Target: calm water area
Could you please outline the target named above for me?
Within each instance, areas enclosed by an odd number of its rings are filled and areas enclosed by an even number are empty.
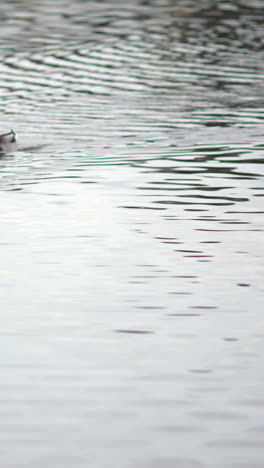
[[[264,468],[264,251],[263,247],[264,215],[264,2],[260,0],[132,0],[126,3],[119,0],[2,0],[0,4],[0,134],[12,128],[17,133],[18,151],[0,156],[1,277],[0,282],[1,345],[0,362],[0,467],[13,468]]]

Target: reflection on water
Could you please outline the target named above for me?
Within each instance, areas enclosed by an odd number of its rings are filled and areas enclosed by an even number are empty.
[[[178,468],[210,467],[255,468],[263,465],[263,228],[263,79],[263,9],[260,0],[226,2],[173,0],[120,2],[13,0],[0,4],[1,30],[0,102],[2,131],[15,128],[20,146],[16,152],[0,158],[1,199],[1,358],[0,417],[1,466],[20,467],[109,468],[109,458],[116,468]]]

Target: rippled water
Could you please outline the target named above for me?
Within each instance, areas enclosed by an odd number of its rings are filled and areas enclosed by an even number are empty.
[[[263,2],[195,0],[105,1],[59,0],[7,1],[1,1],[0,55],[1,129],[13,128],[18,134],[19,150],[0,159],[1,193],[1,314],[0,459],[2,467],[101,468],[258,468],[263,467],[264,400],[263,257],[264,65]]]

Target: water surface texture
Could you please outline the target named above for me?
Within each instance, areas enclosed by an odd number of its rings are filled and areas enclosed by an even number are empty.
[[[2,0],[0,7],[0,87],[1,133],[13,128],[18,134],[19,150],[0,157],[1,223],[0,250],[1,254],[0,465],[6,468],[263,468],[264,403],[263,230],[264,94],[263,1],[164,0],[135,1],[34,0]]]

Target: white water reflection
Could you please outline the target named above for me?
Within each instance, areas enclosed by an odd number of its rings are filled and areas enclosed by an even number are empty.
[[[16,153],[4,156],[0,160],[1,194],[1,289],[0,416],[1,465],[8,467],[80,468],[86,466],[128,468],[138,465],[143,468],[250,467],[262,466],[263,454],[263,246],[263,113],[261,96],[263,75],[262,28],[263,15],[258,2],[213,3],[208,0],[200,2],[134,2],[132,6],[114,2],[3,2],[0,7],[3,18],[0,78],[2,125],[17,130],[20,147]]]

